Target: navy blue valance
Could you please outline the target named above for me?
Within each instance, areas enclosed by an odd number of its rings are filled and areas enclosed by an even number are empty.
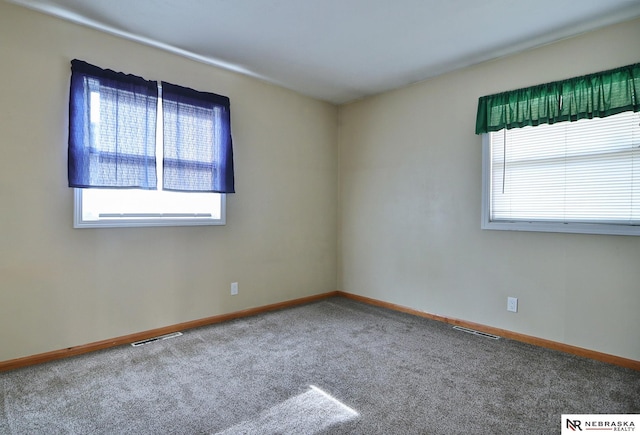
[[[178,191],[194,191],[228,193],[234,193],[234,171],[229,98],[212,93],[202,92],[162,81],[163,131],[164,154],[163,167],[163,189]]]
[[[68,179],[70,187],[86,188],[91,187],[157,189],[155,156],[156,152],[157,83],[138,77],[100,68],[79,60],[73,60],[70,65],[72,70],[69,109]]]
[[[136,76],[100,68],[79,60],[73,60],[70,92],[68,170],[69,186],[80,188],[128,188],[157,189],[156,149],[158,98],[162,98],[163,154],[162,171],[163,189],[176,191],[234,193],[234,172],[229,97],[199,91],[165,82],[161,85],[162,95],[158,95],[158,83]]]

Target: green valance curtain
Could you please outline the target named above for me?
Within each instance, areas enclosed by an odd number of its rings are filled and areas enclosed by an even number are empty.
[[[476,123],[476,134],[480,134],[507,129],[566,121],[576,121],[583,118],[604,117],[627,111],[640,111],[640,63],[569,79],[482,97],[479,99]]]

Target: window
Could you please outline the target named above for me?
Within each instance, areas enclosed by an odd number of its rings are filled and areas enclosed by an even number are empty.
[[[155,226],[178,225],[225,225],[225,193],[234,193],[233,164],[228,97],[201,92],[164,82],[147,81],[139,77],[102,69],[74,59],[72,66],[69,136],[69,186],[75,188],[74,203],[74,227]]]
[[[630,235],[640,235],[640,63],[610,71],[486,97],[480,98],[476,133],[483,133],[483,170],[482,229]]]
[[[620,234],[640,234],[640,147],[640,113],[625,112],[611,117],[567,122],[486,133],[484,139],[485,166],[483,170],[485,189],[483,217],[483,228],[573,232],[590,232]]]

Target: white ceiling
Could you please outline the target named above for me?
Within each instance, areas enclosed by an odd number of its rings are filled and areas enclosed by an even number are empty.
[[[254,76],[316,98],[339,104],[426,79],[456,69],[572,36],[600,27],[640,16],[640,0],[263,0],[8,0],[8,1],[135,40],[170,50],[201,61]]]

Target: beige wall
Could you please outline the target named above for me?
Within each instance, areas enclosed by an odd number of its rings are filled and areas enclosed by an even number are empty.
[[[337,108],[260,81],[229,72],[15,6],[0,1],[0,361],[97,341],[209,316],[335,290],[336,286],[337,214]],[[70,59],[78,58],[103,67],[226,95],[231,99],[237,193],[227,198],[227,225],[223,227],[197,227],[126,229],[72,229],[73,191],[66,186],[67,118]],[[239,281],[240,295],[230,296],[230,282]]]
[[[477,97],[489,94],[640,62],[640,21],[636,20],[499,60],[469,68],[342,107],[339,114],[340,175],[341,179],[339,287],[343,290],[428,312],[475,322],[629,358],[640,360],[640,237],[482,231],[480,227],[481,187],[481,137],[474,134]],[[506,296],[519,297],[519,312],[515,314],[506,311]]]

